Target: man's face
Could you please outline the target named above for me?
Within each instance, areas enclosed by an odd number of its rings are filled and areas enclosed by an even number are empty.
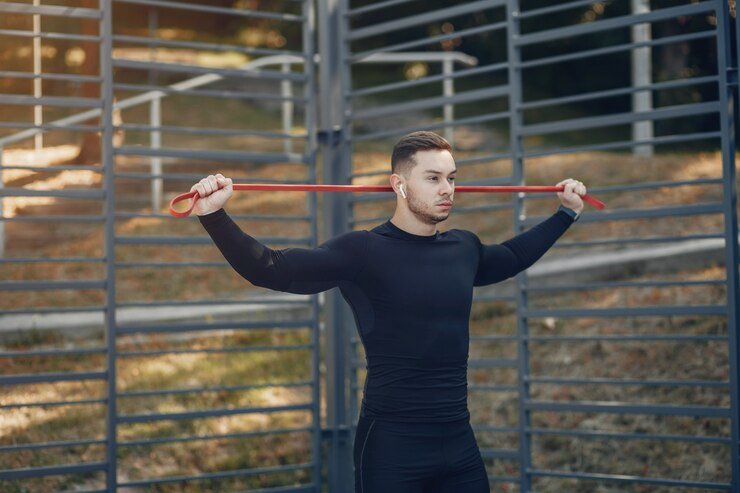
[[[406,178],[407,190],[407,204],[411,212],[424,223],[431,224],[436,224],[445,220],[449,217],[452,207],[454,191],[454,183],[456,168],[454,160],[450,152],[445,150],[418,151],[413,157],[415,164]]]

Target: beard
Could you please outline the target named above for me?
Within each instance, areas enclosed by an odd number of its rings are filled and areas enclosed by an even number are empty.
[[[414,193],[409,189],[407,193],[408,196],[407,203],[409,209],[418,219],[424,223],[433,225],[445,221],[449,217],[451,209],[443,213],[435,213],[433,210],[434,206],[429,206],[416,198]]]

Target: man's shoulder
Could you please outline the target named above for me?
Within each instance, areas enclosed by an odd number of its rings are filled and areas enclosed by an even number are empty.
[[[447,231],[448,235],[459,238],[463,240],[472,241],[478,243],[480,242],[479,238],[476,233],[465,229],[454,228]]]

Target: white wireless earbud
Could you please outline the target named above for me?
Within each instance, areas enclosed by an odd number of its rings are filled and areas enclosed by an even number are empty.
[[[404,186],[402,185],[400,185],[399,188],[400,193],[403,198],[405,199],[407,198],[406,194],[404,190]]]

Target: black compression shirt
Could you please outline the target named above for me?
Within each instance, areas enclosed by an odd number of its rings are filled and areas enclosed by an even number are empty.
[[[313,249],[295,248],[276,250],[268,248],[241,230],[224,209],[198,218],[225,258],[238,273],[255,285],[289,293],[310,294],[338,287],[352,309],[367,358],[367,373],[361,411],[365,417],[391,421],[440,422],[469,418],[467,403],[467,369],[469,338],[469,319],[474,287],[495,283],[513,276],[530,266],[543,255],[574,221],[572,216],[561,210],[529,230],[501,244],[484,245],[473,232],[455,229],[429,236],[410,234],[388,221],[368,231],[353,231],[338,236]]]

